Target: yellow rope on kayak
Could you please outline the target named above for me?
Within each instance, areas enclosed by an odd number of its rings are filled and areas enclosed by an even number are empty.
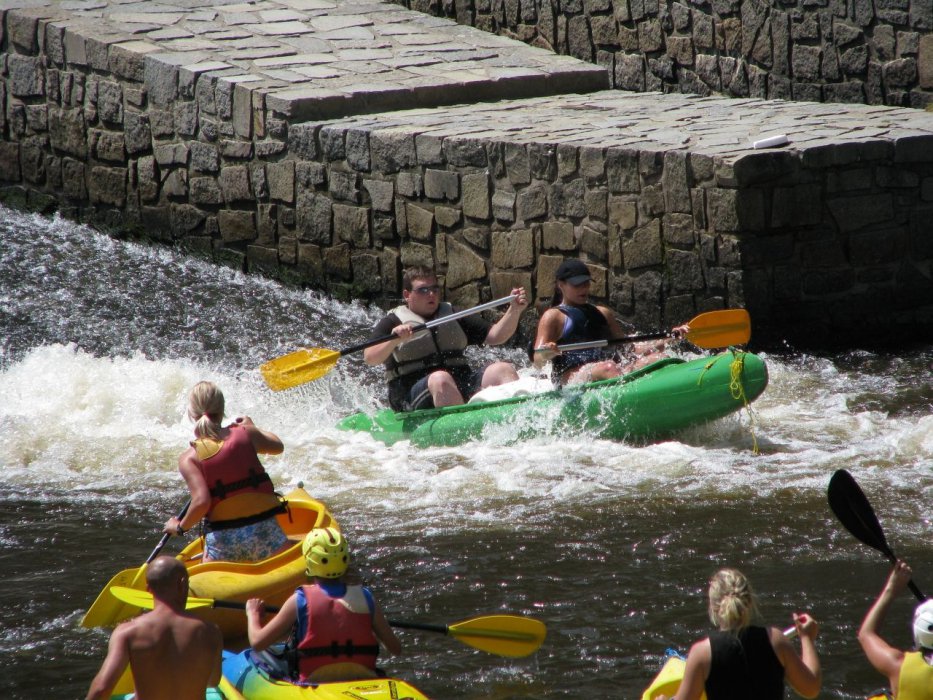
[[[733,398],[737,400],[741,400],[749,416],[749,429],[753,443],[753,454],[759,455],[760,453],[754,428],[755,424],[755,416],[751,408],[745,392],[742,377],[744,370],[744,352],[737,353],[733,350],[733,360],[730,366],[730,391]]]
[[[744,352],[738,352],[730,348],[733,357],[730,367],[730,382],[729,386],[731,395],[736,401],[741,400],[749,416],[749,428],[753,443],[753,454],[759,455],[760,453],[754,428],[755,422],[755,416],[746,395],[742,379],[744,368]],[[705,366],[698,379],[698,386],[702,383],[705,373],[713,367],[724,355],[718,355],[710,360]]]

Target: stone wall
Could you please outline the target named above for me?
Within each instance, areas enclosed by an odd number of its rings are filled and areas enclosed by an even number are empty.
[[[295,119],[292,102],[268,99],[218,75],[209,63],[191,67],[161,61],[132,42],[103,43],[28,14],[0,12],[5,29],[0,120],[0,190],[24,206],[63,214],[120,232],[134,232],[201,252],[225,264],[340,295],[385,300],[398,298],[402,265],[437,264],[451,300],[463,306],[505,295],[517,283],[548,297],[555,267],[563,256],[581,256],[594,270],[594,292],[642,330],[666,328],[704,310],[744,306],[754,314],[756,340],[863,340],[869,328],[933,332],[933,114],[904,109],[812,105],[609,91],[309,121]],[[750,147],[765,126],[791,137],[790,147],[761,151]]]
[[[397,0],[406,7],[441,16],[605,66],[612,76],[613,87],[627,90],[676,92],[809,101],[898,105],[922,108],[933,103],[933,3],[926,0],[641,0]]]

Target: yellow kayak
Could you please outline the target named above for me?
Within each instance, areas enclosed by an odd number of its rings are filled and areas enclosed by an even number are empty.
[[[220,600],[244,602],[253,596],[263,598],[268,605],[280,606],[298,586],[306,581],[304,559],[301,552],[301,543],[306,533],[315,528],[339,526],[324,504],[312,498],[304,489],[299,487],[287,494],[288,511],[275,517],[294,545],[267,559],[252,563],[217,561],[202,562],[203,538],[198,538],[187,545],[177,557],[188,569],[190,580],[190,596]],[[143,567],[135,567],[118,572],[105,586],[82,620],[85,627],[112,626],[141,612],[141,608],[120,601],[109,592],[114,585],[145,591],[145,580]],[[191,611],[219,625],[227,644],[246,635],[246,619],[242,610],[202,607]]]
[[[665,662],[660,671],[642,695],[641,700],[654,700],[661,695],[671,698],[676,694],[683,679],[685,666],[685,658],[673,653]],[[884,689],[873,691],[866,700],[893,700],[892,696]],[[701,696],[701,700],[706,700],[705,691]]]
[[[222,677],[220,682],[216,688],[208,688],[205,695],[205,700],[246,700],[242,694],[228,682],[226,678]],[[135,689],[132,675],[128,667],[115,688],[111,700],[134,700],[135,696]]]
[[[677,654],[671,654],[665,662],[660,671],[642,695],[642,700],[654,700],[660,696],[673,697],[678,690],[683,679],[685,666],[685,659]],[[701,700],[706,700],[705,691],[701,696]]]
[[[244,697],[253,700],[429,700],[427,696],[403,680],[389,677],[300,685],[271,677],[252,662],[251,653],[248,649],[239,653],[225,651],[223,665],[224,675]]]

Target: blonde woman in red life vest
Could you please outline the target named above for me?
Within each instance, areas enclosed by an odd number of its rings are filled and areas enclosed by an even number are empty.
[[[190,506],[182,518],[172,517],[164,524],[164,531],[171,535],[182,535],[202,520],[205,533],[204,560],[221,560],[247,562],[262,560],[287,547],[290,543],[274,516],[285,511],[284,501],[274,492],[273,483],[259,460],[258,454],[276,455],[283,452],[285,446],[275,434],[258,428],[249,417],[240,417],[226,426],[222,425],[225,412],[225,401],[222,391],[212,382],[201,381],[189,393],[188,416],[194,423],[195,439],[179,458],[179,470],[187,485],[191,496]]]
[[[297,588],[272,619],[264,625],[262,619],[264,604],[260,598],[250,599],[246,605],[249,642],[254,652],[262,652],[271,645],[291,637],[290,645],[297,659],[297,682],[302,683],[334,682],[379,677],[376,662],[381,643],[391,654],[401,654],[401,643],[394,633],[369,588],[348,582],[345,577],[350,561],[349,548],[342,534],[336,528],[317,528],[308,533],[302,547],[307,566],[306,572],[312,582]]]

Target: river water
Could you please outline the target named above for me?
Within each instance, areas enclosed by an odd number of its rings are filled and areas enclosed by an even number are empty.
[[[330,507],[350,539],[357,563],[390,617],[447,624],[482,613],[510,612],[538,617],[548,626],[548,639],[536,655],[515,661],[473,650],[454,639],[422,632],[401,632],[406,653],[383,664],[436,698],[638,698],[670,647],[684,650],[706,631],[705,580],[724,564],[743,568],[758,590],[765,620],[784,626],[794,610],[809,610],[823,624],[818,643],[824,666],[823,698],[860,698],[883,681],[863,660],[854,632],[889,569],[880,553],[856,542],[837,522],[826,504],[826,485],[835,469],[848,468],[871,499],[894,551],[912,563],[919,588],[933,591],[933,522],[933,347],[911,347],[896,355],[856,349],[844,354],[765,353],[772,381],[752,410],[659,444],[636,446],[585,438],[532,440],[514,446],[497,437],[456,448],[416,449],[404,442],[391,447],[332,427],[342,415],[383,405],[379,374],[351,355],[319,381],[280,394],[267,391],[257,370],[260,363],[305,345],[338,349],[365,339],[380,310],[290,289],[166,250],[113,240],[67,221],[39,218],[0,208],[0,654],[8,660],[0,685],[1,696],[82,698],[105,653],[108,632],[78,626],[85,611],[114,572],[143,562],[160,537],[159,527],[188,497],[175,466],[192,428],[184,416],[187,389],[203,378],[223,387],[230,416],[247,415],[284,438],[286,452],[265,462],[280,490],[301,483]],[[905,594],[892,610],[885,630],[892,643],[907,646],[912,600]]]

